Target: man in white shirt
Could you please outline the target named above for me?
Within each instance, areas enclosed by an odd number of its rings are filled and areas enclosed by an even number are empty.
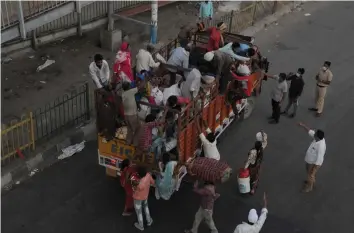
[[[151,45],[147,45],[147,49],[146,50],[142,49],[141,48],[136,56],[136,72],[139,73],[143,70],[149,71],[150,70],[156,68],[160,66],[160,62],[155,62],[152,56],[153,50],[154,52],[154,47]]]
[[[89,70],[91,77],[95,84],[98,89],[108,86],[110,77],[110,72],[108,64],[106,60],[103,60],[103,56],[101,54],[97,54],[94,56],[94,60],[89,66]]]
[[[235,230],[234,233],[259,233],[261,230],[267,217],[268,212],[267,207],[267,200],[266,195],[264,192],[263,200],[264,202],[263,207],[261,211],[261,215],[258,217],[257,211],[255,209],[251,209],[248,216],[248,223],[244,222],[238,225]]]
[[[307,129],[309,136],[314,139],[313,140],[308,149],[305,158],[307,175],[307,179],[304,186],[302,191],[305,192],[309,192],[313,190],[313,188],[315,181],[316,174],[318,170],[321,166],[323,162],[325,153],[326,151],[326,144],[324,136],[324,132],[321,130],[317,130],[315,131],[311,129],[304,124],[300,122],[299,125],[305,129],[306,131]]]
[[[207,135],[206,137],[202,131],[201,132],[200,124],[197,120],[196,122],[198,131],[200,133],[199,136],[202,143],[203,150],[204,154],[204,156],[208,158],[212,158],[218,160],[220,160],[220,154],[217,147],[217,141],[214,133],[207,127],[207,124],[204,120],[203,123],[206,128]]]
[[[193,68],[188,74],[185,81],[182,83],[181,88],[182,96],[191,99],[195,98],[198,94],[201,86],[201,76],[202,76],[199,70],[195,68]]]
[[[177,97],[182,95],[181,90],[179,87],[180,84],[178,83],[176,84],[175,84],[169,87],[164,89],[163,94],[163,104],[165,105],[167,104],[167,100],[168,100],[170,96],[177,96]]]
[[[268,78],[271,78],[276,80],[276,82],[271,93],[272,112],[272,116],[270,118],[271,121],[268,123],[273,124],[278,124],[279,122],[280,116],[281,110],[280,112],[281,106],[280,108],[281,104],[282,103],[288,90],[288,86],[286,80],[287,75],[285,73],[281,73],[278,75],[268,75]]]

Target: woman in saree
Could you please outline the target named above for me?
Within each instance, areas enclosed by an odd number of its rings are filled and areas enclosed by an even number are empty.
[[[132,185],[130,181],[130,178],[136,171],[135,167],[132,165],[129,159],[125,159],[122,163],[121,168],[121,173],[120,180],[121,184],[124,189],[126,194],[125,203],[125,207],[122,215],[125,216],[130,216],[134,211],[133,189]]]
[[[251,194],[253,194],[254,193],[258,183],[260,167],[263,159],[263,150],[262,141],[256,141],[255,144],[254,148],[253,148],[249,151],[248,158],[247,162],[246,163],[245,168],[248,168],[250,172],[250,178]]]
[[[117,53],[115,62],[113,68],[116,78],[115,83],[122,82],[126,82],[133,83],[134,81],[134,77],[131,64],[131,52],[129,49],[129,45],[127,42],[123,42],[121,45],[120,49]]]
[[[157,199],[161,198],[165,200],[169,200],[174,192],[175,191],[176,181],[174,174],[175,167],[177,166],[177,161],[172,161],[169,153],[164,153],[162,157],[162,162],[160,168],[160,176],[158,176],[156,182],[155,195]]]

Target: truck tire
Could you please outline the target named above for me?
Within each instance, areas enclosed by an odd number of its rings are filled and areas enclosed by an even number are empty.
[[[256,101],[256,98],[254,97],[251,97],[247,98],[247,103],[243,110],[241,111],[240,116],[240,120],[244,120],[249,118],[251,115],[254,109]]]

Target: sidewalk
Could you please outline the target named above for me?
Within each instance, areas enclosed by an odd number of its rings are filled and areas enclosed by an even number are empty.
[[[2,64],[2,117],[1,119],[2,123],[6,123],[13,119],[17,119],[24,113],[42,106],[58,97],[68,93],[87,81],[92,85],[91,79],[88,74],[88,66],[93,59],[94,54],[101,53],[107,60],[111,66],[113,65],[115,54],[98,47],[99,43],[99,29],[86,34],[81,38],[74,37],[55,42],[42,47],[36,51],[29,52],[20,57],[10,57],[13,59],[7,64]],[[195,3],[181,2],[183,3],[172,3],[166,6],[159,8],[158,23],[158,37],[160,42],[165,43],[173,39],[177,36],[180,26],[190,23],[195,23],[197,19],[197,15],[198,11],[195,7]],[[115,24],[116,28],[120,28],[129,38],[134,58],[138,50],[144,46],[143,43],[149,40],[149,26],[127,21],[117,20]],[[150,24],[151,12],[146,12],[130,17],[138,20]],[[52,65],[36,73],[37,67],[43,64],[47,58],[56,61]],[[223,11],[222,13],[215,12],[215,19],[228,12]],[[233,2],[233,9],[237,9],[241,3]]]

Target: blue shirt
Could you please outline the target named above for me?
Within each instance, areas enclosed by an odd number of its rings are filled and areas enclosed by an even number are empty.
[[[247,61],[251,59],[249,58],[238,55],[233,51],[232,46],[232,42],[229,43],[223,47],[218,50],[229,55],[234,59],[241,61]],[[240,45],[240,49],[237,49],[240,51],[244,51],[242,50],[241,49],[242,48],[246,48],[246,46],[248,47],[247,50],[250,47],[247,45],[245,44],[240,44]],[[241,46],[241,45],[245,46],[244,47]]]
[[[205,1],[204,1],[200,3],[199,16],[201,18],[206,18],[211,17],[212,19],[213,15],[213,5],[211,1],[209,0],[206,4]]]
[[[246,44],[240,43],[240,47],[238,48],[236,52],[243,52],[247,51],[250,47],[250,46]]]
[[[189,52],[185,50],[185,49],[181,47],[177,47],[177,48],[173,50],[170,57],[167,62],[167,64],[175,66],[183,67],[184,68],[188,68],[189,64]],[[172,72],[175,72],[178,71],[172,68],[167,68],[168,70]]]

